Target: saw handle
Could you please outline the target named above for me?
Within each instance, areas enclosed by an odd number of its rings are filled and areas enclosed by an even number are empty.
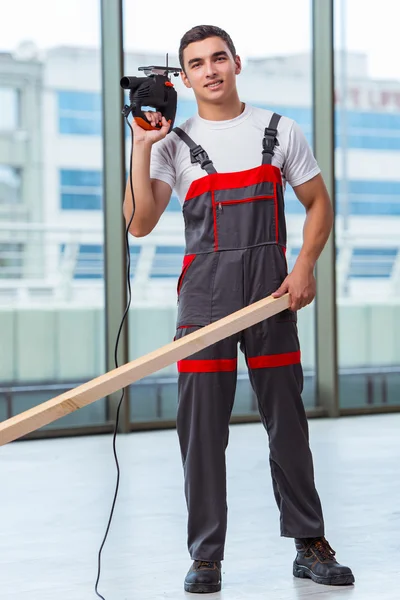
[[[146,111],[144,112],[143,113],[143,118],[142,116],[134,117],[135,122],[143,129],[146,130],[150,130],[152,131],[161,129],[161,124],[154,126],[152,124],[148,119],[146,115]],[[169,120],[168,123],[171,124],[171,120]]]
[[[135,120],[137,124],[146,130],[157,130],[161,129],[161,125],[153,126],[147,118],[143,107],[152,107],[156,112],[160,112],[165,118],[170,125],[170,130],[172,129],[176,114],[177,104],[177,94],[173,84],[170,81],[167,76],[161,75],[151,75],[144,78],[126,78],[130,85],[129,90],[129,94],[132,116]]]

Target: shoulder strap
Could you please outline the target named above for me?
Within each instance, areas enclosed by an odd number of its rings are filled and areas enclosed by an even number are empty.
[[[190,151],[191,160],[192,164],[198,163],[208,174],[212,174],[217,172],[212,162],[209,158],[207,153],[201,146],[196,144],[183,130],[176,126],[172,131],[177,134],[184,143],[189,147]]]
[[[274,153],[275,146],[279,145],[277,138],[277,127],[279,122],[281,118],[281,115],[274,113],[271,118],[269,125],[266,129],[265,127],[263,142],[262,141],[263,149],[262,153],[263,157],[262,164],[271,164]]]

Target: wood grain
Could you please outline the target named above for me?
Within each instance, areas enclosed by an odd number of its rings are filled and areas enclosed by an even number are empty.
[[[90,404],[133,383],[197,352],[227,337],[243,330],[288,308],[289,304],[289,293],[277,299],[270,296],[261,300],[182,338],[117,368],[41,404],[0,423],[0,446],[8,443],[40,428],[72,412]]]

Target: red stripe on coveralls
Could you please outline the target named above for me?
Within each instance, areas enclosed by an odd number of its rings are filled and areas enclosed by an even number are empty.
[[[193,261],[196,257],[196,254],[191,254],[189,255],[185,255],[183,259],[183,264],[181,273],[178,280],[177,289],[178,294],[179,294],[183,281],[185,275],[187,270]]]
[[[208,192],[220,190],[239,188],[250,186],[265,182],[276,183],[282,185],[282,181],[281,172],[279,168],[272,165],[262,165],[243,172],[223,173],[218,173],[207,175],[192,182],[187,193],[185,200],[186,201]]]
[[[188,360],[184,360],[178,361],[178,372],[183,373],[201,373],[212,372],[231,372],[237,370],[237,359],[220,359],[198,360]]]
[[[278,245],[279,241],[279,214],[278,203],[277,190],[277,186],[275,182],[274,185],[274,195],[275,213],[275,217],[276,237],[276,242]]]
[[[267,368],[287,366],[289,365],[298,364],[301,362],[301,352],[299,351],[287,353],[267,355],[255,357],[248,358],[248,366],[252,369]]]
[[[268,199],[272,200],[276,199],[274,195],[266,196],[268,195],[264,195],[262,196],[250,197],[245,199],[237,200],[223,200],[218,203],[222,205],[222,206],[227,205],[232,205],[246,203],[251,203]]]
[[[217,219],[216,206],[215,199],[215,195],[214,191],[211,192],[212,198],[212,207],[213,213],[214,233],[214,250],[217,251],[218,249],[218,238]]]

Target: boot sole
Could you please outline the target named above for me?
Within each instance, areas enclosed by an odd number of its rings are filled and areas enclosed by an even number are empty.
[[[184,587],[184,588],[186,592],[195,593],[213,593],[221,591],[221,582],[217,584],[201,584],[195,583],[189,584],[185,582]]]
[[[298,578],[305,578],[310,579],[316,583],[324,585],[340,586],[349,585],[353,584],[356,581],[353,574],[338,575],[330,577],[326,577],[316,576],[309,568],[295,563],[293,566],[293,575]]]

